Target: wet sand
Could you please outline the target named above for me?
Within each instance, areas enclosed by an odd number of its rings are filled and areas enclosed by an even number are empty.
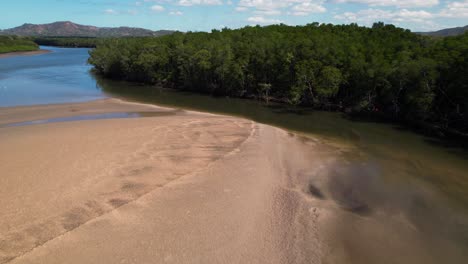
[[[322,139],[301,136],[280,129],[239,118],[178,110],[125,102],[115,99],[106,99],[88,103],[0,108],[0,263],[378,263],[438,263],[415,227],[402,216],[395,213],[391,219],[368,202],[366,190],[349,191],[350,186],[372,185],[373,179],[355,179],[346,173],[351,159],[342,158],[351,154],[355,157],[361,154],[350,146],[328,142]],[[54,118],[119,112],[145,112],[147,117],[47,123],[13,127],[6,125],[22,122]],[[457,256],[461,253],[449,250],[437,245],[439,249]]]
[[[0,59],[3,58],[5,58],[17,56],[28,56],[39,55],[44,54],[52,52],[48,50],[38,50],[36,51],[27,51],[17,52],[1,53],[0,55]]]

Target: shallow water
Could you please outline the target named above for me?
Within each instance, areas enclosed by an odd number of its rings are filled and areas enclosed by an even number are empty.
[[[468,151],[408,131],[397,125],[366,122],[354,122],[344,118],[338,113],[314,111],[310,109],[287,107],[275,104],[265,104],[254,101],[229,98],[219,98],[121,82],[111,81],[92,76],[89,72],[90,66],[85,64],[88,49],[70,49],[46,48],[55,51],[50,54],[28,57],[14,57],[0,60],[0,106],[4,106],[84,101],[104,97],[108,95],[143,102],[166,106],[239,116],[319,138],[330,145],[348,145],[348,149],[337,151],[332,148],[320,151],[320,155],[334,155],[335,162],[322,171],[303,165],[296,165],[294,176],[297,180],[296,184],[304,193],[325,203],[331,202],[341,208],[343,213],[336,223],[334,230],[337,247],[346,252],[347,260],[339,263],[438,263],[467,263],[468,246]],[[132,113],[117,113],[123,116],[74,117],[78,120],[91,119],[132,117]],[[35,122],[58,122],[62,120],[36,120],[21,125],[29,125]],[[290,134],[307,144],[308,139]]]
[[[6,125],[0,125],[0,127],[13,127],[33,125],[52,123],[71,122],[76,121],[93,120],[112,119],[116,119],[139,118],[146,117],[167,116],[177,114],[173,111],[168,111],[166,112],[115,112],[98,114],[84,115],[71,116],[46,119],[34,120],[22,122],[5,124]]]

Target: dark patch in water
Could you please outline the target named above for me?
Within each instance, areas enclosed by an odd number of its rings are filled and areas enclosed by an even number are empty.
[[[334,200],[344,209],[351,212],[361,215],[367,215],[371,213],[370,207],[365,200],[362,193],[355,187],[351,186],[341,186],[333,191]]]
[[[374,164],[363,164],[355,163],[350,165],[338,164],[336,169],[330,173],[328,185],[331,196],[336,203],[345,210],[352,212],[359,215],[371,215],[373,205],[377,206],[382,203],[382,193],[379,192],[380,188],[379,181],[379,171]]]
[[[372,209],[366,204],[358,204],[357,206],[353,207],[343,207],[344,209],[359,215],[369,215],[372,213]]]
[[[309,186],[308,190],[311,195],[319,199],[325,199],[325,196],[319,188],[312,184],[309,184]]]

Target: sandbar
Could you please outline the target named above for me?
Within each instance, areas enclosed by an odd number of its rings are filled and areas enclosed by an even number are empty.
[[[133,103],[111,98],[83,103],[28,106],[0,108],[0,263],[279,263],[379,263],[387,259],[393,263],[439,263],[428,252],[415,228],[400,218],[394,219],[382,213],[365,199],[362,176],[344,171],[351,163],[340,154],[357,156],[351,146],[330,143],[316,137],[301,135],[241,118]],[[70,118],[111,113],[141,113],[137,118],[122,118],[90,119]],[[57,120],[53,122],[34,122],[43,120]],[[28,125],[13,126],[22,122]]]
[[[15,52],[1,53],[0,55],[0,59],[3,58],[13,57],[18,56],[29,56],[46,54],[52,52],[48,50],[38,50],[36,51],[25,51]]]

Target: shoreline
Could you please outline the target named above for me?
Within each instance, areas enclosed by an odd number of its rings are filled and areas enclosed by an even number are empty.
[[[455,145],[461,141],[461,147],[464,149],[468,149],[468,131],[466,132],[452,128],[445,128],[439,123],[433,123],[426,121],[407,119],[398,119],[388,115],[382,114],[378,114],[367,112],[354,112],[348,107],[344,107],[337,104],[329,104],[326,106],[297,105],[297,106],[291,104],[285,99],[269,96],[267,101],[264,97],[259,97],[253,94],[248,95],[237,96],[229,95],[223,95],[226,97],[230,97],[244,100],[268,102],[274,103],[286,107],[304,109],[311,109],[315,111],[320,111],[332,113],[338,113],[342,114],[344,118],[355,121],[384,123],[387,124],[400,126],[411,131],[416,134],[429,137],[440,141],[445,144]],[[165,89],[181,92],[185,92],[205,96],[217,97],[212,94],[205,92],[190,90],[179,89],[174,87],[169,87],[155,86],[155,84],[133,81],[127,81],[117,78],[106,77],[104,74],[96,73],[100,76],[105,79],[117,82],[123,82],[135,85],[140,85],[153,86]]]
[[[277,196],[275,189],[283,185],[285,172],[278,165],[284,155],[277,148],[287,148],[290,156],[303,155],[294,152],[304,144],[284,130],[261,124],[242,118],[169,108],[108,98],[82,103],[21,106],[0,108],[0,158],[2,156],[0,186],[0,242],[0,263],[40,262],[45,263],[92,263],[96,259],[104,259],[106,263],[117,263],[122,259],[135,259],[141,264],[153,259],[173,259],[176,263],[189,262],[195,258],[203,259],[205,263],[243,263],[269,256],[270,263],[284,263],[299,256],[312,257],[308,253],[279,246],[286,240],[293,243],[290,214],[277,214],[289,211],[289,202],[301,203],[300,197]],[[1,126],[7,124],[33,120],[113,112],[137,112],[149,114],[138,118],[118,119],[84,120],[70,122],[42,123],[23,126]],[[321,255],[317,241],[317,234],[304,238],[315,254]],[[248,230],[255,230],[253,237],[232,236]],[[149,246],[146,251],[131,247],[137,241]],[[119,254],[108,252],[121,246],[132,250],[118,250]],[[317,222],[309,222],[310,230],[316,228]],[[231,245],[214,251],[215,245]],[[96,245],[87,240],[91,232]],[[322,159],[316,159],[312,164],[321,163]],[[277,153],[266,157],[263,153]],[[98,225],[104,221],[108,223],[104,226]],[[180,255],[181,250],[189,254]],[[248,247],[237,248],[242,244]],[[271,146],[272,141],[279,143]]]
[[[385,212],[373,213],[380,208],[371,198],[350,193],[366,174],[364,169],[353,173],[356,160],[349,159],[349,153],[357,153],[352,145],[330,143],[317,137],[309,137],[239,117],[177,109],[107,97],[89,102],[7,107],[0,108],[0,173],[0,263],[98,263],[119,263],[131,260],[136,263],[151,263],[157,260],[176,263],[322,263],[377,263],[383,256],[397,259],[399,263],[440,263],[440,259],[427,258],[425,245],[417,243],[423,236],[403,219],[389,218]],[[140,117],[37,123],[24,126],[1,126],[26,121],[121,112],[142,113]],[[363,193],[367,193],[365,188],[394,192],[383,188],[378,182],[364,182]],[[396,257],[393,252],[405,252]],[[408,248],[403,241],[411,242]]]
[[[55,103],[30,105],[10,106],[0,107],[0,128],[17,123],[60,118],[64,118],[85,115],[93,115],[119,113],[125,112],[132,113],[150,113],[173,112],[178,109],[129,101],[128,101],[117,98],[102,98],[83,102]]]
[[[0,181],[0,237],[4,243],[0,243],[0,263],[32,261],[51,263],[62,262],[60,252],[67,252],[67,262],[73,261],[91,263],[96,257],[92,251],[69,258],[74,252],[53,248],[72,245],[72,249],[98,249],[106,263],[117,263],[122,259],[139,259],[140,263],[148,262],[148,258],[165,259],[169,253],[180,262],[186,262],[194,257],[212,256],[212,261],[223,259],[225,254],[234,256],[238,254],[234,247],[226,248],[222,254],[211,252],[210,248],[197,250],[201,243],[207,246],[212,243],[225,245],[232,233],[225,231],[226,224],[239,232],[256,224],[256,217],[272,215],[258,208],[262,214],[258,214],[250,201],[237,201],[236,196],[226,195],[232,192],[242,192],[245,196],[263,201],[262,197],[256,197],[260,188],[270,193],[270,184],[264,184],[267,173],[262,173],[262,181],[251,183],[249,188],[245,188],[248,182],[238,181],[240,175],[230,166],[238,166],[237,162],[229,166],[224,162],[231,156],[247,159],[238,153],[252,141],[258,125],[244,119],[183,111],[177,114],[171,109],[148,105],[128,103],[113,98],[84,103],[47,105],[7,108],[0,109],[1,121],[6,123],[62,116],[120,111],[133,112],[155,112],[168,114],[154,117],[51,123],[19,127],[0,127],[0,156],[6,160],[0,166],[3,176]],[[104,235],[94,234],[96,240],[106,241],[90,247],[86,246],[87,227],[95,228],[94,222],[107,221],[108,217],[114,218],[107,227],[123,225],[118,231],[97,227]],[[131,247],[135,240],[153,245],[150,251],[118,250],[123,254],[107,254],[107,245],[116,248],[120,246]],[[247,243],[252,247],[244,251],[248,256],[266,252],[257,246],[261,242],[253,238],[246,241],[237,239],[238,243]],[[212,177],[210,171],[215,168],[235,172],[229,178],[218,172],[227,181],[219,182],[220,177]],[[145,228],[146,232],[131,231],[125,241],[119,238],[124,227]],[[266,171],[270,167],[252,163],[260,157],[250,154],[249,168],[255,165]],[[214,222],[200,220],[214,213],[223,220]],[[265,229],[257,228],[257,232],[275,240],[280,237],[269,233]],[[282,259],[270,243],[268,249],[272,251],[271,259]],[[193,234],[189,240],[184,240],[187,233],[197,229],[203,232],[199,235]],[[192,215],[199,213],[198,221],[187,218],[186,211],[193,211]],[[168,223],[173,221],[181,232],[171,232]],[[176,254],[184,248],[191,248],[191,255]],[[223,209],[227,204],[239,208],[238,212]],[[210,194],[210,200],[199,196],[199,191]],[[141,215],[137,223],[132,220],[134,215]],[[140,210],[144,211],[128,214],[128,210]],[[66,241],[71,236],[79,242]],[[46,171],[40,168],[48,163]],[[114,219],[116,212],[122,216]],[[165,251],[160,245],[169,246]],[[186,245],[178,245],[183,240]]]
[[[253,122],[253,120],[243,117],[238,116],[191,109],[186,109],[141,102],[117,97],[109,97],[105,98],[101,98],[88,101],[78,102],[64,102],[28,105],[6,106],[0,106],[0,128],[7,127],[12,124],[26,122],[32,122],[40,119],[48,120],[46,119],[64,118],[78,116],[83,114],[88,115],[93,115],[119,113],[127,112],[128,113],[151,113],[172,112],[185,113],[197,115],[223,117],[244,119]],[[283,128],[277,128],[299,134],[302,132],[290,130]],[[106,119],[113,119],[112,117]]]
[[[0,55],[0,59],[5,58],[20,56],[29,56],[40,55],[45,54],[53,52],[49,50],[38,50],[36,51],[19,51],[15,52],[1,53]]]

